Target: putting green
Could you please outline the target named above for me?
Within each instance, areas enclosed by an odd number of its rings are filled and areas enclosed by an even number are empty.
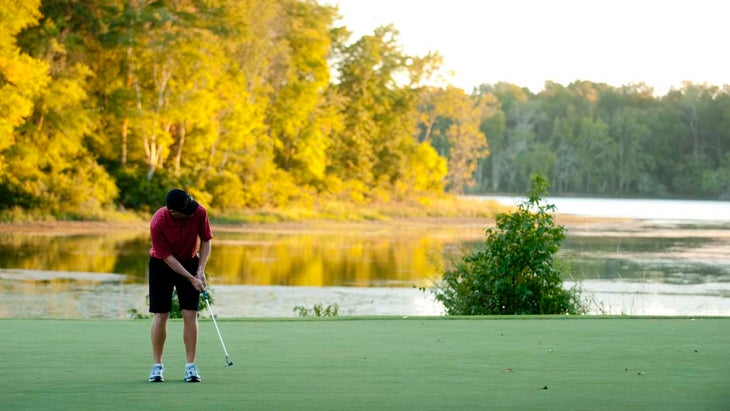
[[[0,408],[4,410],[133,409],[197,409],[396,410],[536,409],[575,410],[659,409],[664,410],[730,410],[730,318],[479,317],[459,318],[358,318],[271,320],[219,320],[220,329],[234,365],[224,368],[225,357],[212,322],[201,319],[198,358],[203,384],[182,383],[183,369],[182,322],[170,321],[165,356],[165,383],[147,383],[151,363],[148,320],[0,320],[0,339],[3,351],[0,378]]]

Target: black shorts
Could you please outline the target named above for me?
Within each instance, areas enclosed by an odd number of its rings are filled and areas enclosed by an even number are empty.
[[[172,302],[173,288],[177,290],[180,309],[198,311],[200,292],[185,278],[170,268],[164,260],[151,257],[149,263],[149,312],[154,313],[169,313],[172,308]],[[200,258],[196,257],[190,260],[180,263],[192,274],[196,276],[199,259]]]

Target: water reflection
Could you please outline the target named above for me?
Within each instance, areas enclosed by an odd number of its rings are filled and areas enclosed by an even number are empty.
[[[457,227],[425,228],[416,227],[394,227],[377,230],[349,230],[345,228],[329,228],[325,231],[317,230],[274,231],[238,230],[234,228],[216,227],[211,259],[207,267],[209,279],[215,284],[242,285],[393,287],[407,287],[429,285],[438,275],[439,268],[449,261],[446,251],[458,249],[462,242],[479,237],[483,229],[479,227]],[[54,271],[70,271],[124,274],[126,283],[145,283],[150,242],[146,233],[111,233],[64,236],[43,236],[20,233],[5,233],[0,236],[0,267],[16,269]]]
[[[443,241],[429,236],[387,235],[381,236],[355,235],[329,235],[313,234],[293,235],[286,234],[259,239],[243,238],[239,235],[225,235],[215,241],[215,258],[211,260],[209,271],[215,275],[216,282],[226,284],[314,286],[356,286],[361,287],[384,286],[404,286],[421,285],[423,281],[432,279],[436,274],[435,262],[440,263]]]
[[[292,315],[292,307],[297,304],[336,303],[352,315],[440,313],[439,306],[412,287],[431,286],[440,276],[440,268],[451,264],[452,259],[483,242],[485,222],[440,224],[415,222],[410,224],[380,223],[310,226],[244,227],[214,226],[213,256],[208,266],[209,279],[226,303],[222,315],[239,316]],[[697,225],[616,220],[592,222],[569,220],[568,235],[561,250],[561,256],[571,261],[574,269],[565,280],[581,282],[594,300],[595,312],[641,314],[730,312],[730,225],[711,223]],[[145,311],[146,277],[149,243],[147,231],[143,227],[137,230],[96,232],[83,234],[4,232],[0,237],[0,316],[124,317],[129,308]]]
[[[76,235],[43,235],[6,232],[0,235],[0,267],[17,269],[80,272],[111,273],[118,273],[127,275],[130,281],[145,281],[147,261],[143,258],[149,246],[149,241],[144,234],[138,233],[118,232]]]
[[[385,226],[327,227],[323,229],[259,230],[255,228],[217,227],[213,247],[213,254],[207,270],[212,283],[224,285],[387,287],[427,286],[440,277],[440,268],[449,266],[455,257],[483,242],[483,226],[473,225],[431,227]],[[561,255],[573,264],[574,270],[567,279],[577,280],[600,279],[614,280],[655,281],[677,284],[696,284],[706,282],[730,282],[730,229],[721,227],[681,227],[616,222],[597,226],[583,224],[568,226],[568,235],[561,249]],[[115,273],[124,275],[126,283],[145,284],[149,244],[147,232],[113,232],[78,235],[40,235],[7,232],[0,235],[0,268],[65,272]],[[44,281],[68,281],[68,277]]]
[[[672,284],[697,284],[715,282],[730,282],[730,259],[728,255],[730,248],[730,229],[726,226],[675,226],[668,224],[641,224],[639,231],[634,223],[622,225],[618,223],[612,231],[573,229],[562,246],[561,254],[573,262],[575,269],[573,276],[576,280],[599,279],[618,279],[645,282],[660,282]]]

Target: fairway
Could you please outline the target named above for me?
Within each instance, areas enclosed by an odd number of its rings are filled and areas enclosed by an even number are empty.
[[[311,410],[472,410],[476,409],[633,410],[730,410],[730,318],[636,318],[566,317],[385,318],[359,318],[268,320],[220,320],[219,326],[234,365],[224,368],[225,357],[212,322],[201,319],[198,362],[203,380],[199,385],[182,383],[184,363],[181,321],[170,320],[165,357],[165,383],[147,383],[151,361],[148,320],[0,320],[0,340],[2,344],[2,373],[0,377],[0,408],[4,410],[132,409]]]

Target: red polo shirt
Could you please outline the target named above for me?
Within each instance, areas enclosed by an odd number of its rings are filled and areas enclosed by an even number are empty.
[[[167,208],[163,207],[157,210],[151,219],[150,230],[152,245],[150,256],[155,258],[162,259],[172,255],[180,261],[187,261],[195,257],[198,249],[198,241],[208,241],[213,238],[206,210],[202,205],[189,217],[182,220],[175,220]]]

